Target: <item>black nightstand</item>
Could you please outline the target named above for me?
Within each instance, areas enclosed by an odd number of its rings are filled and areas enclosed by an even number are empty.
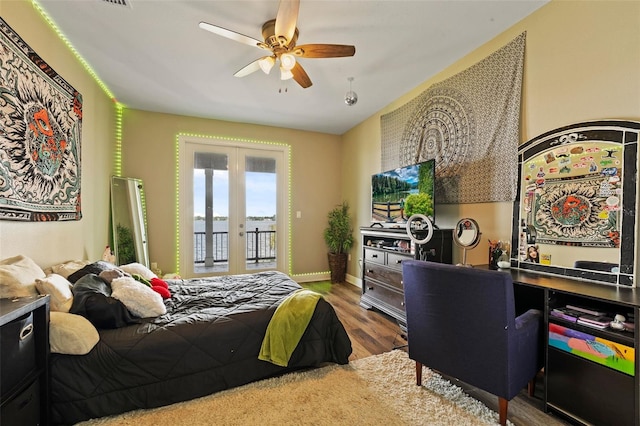
[[[49,377],[48,373],[49,351],[49,296],[39,296],[14,299],[0,299],[0,422],[5,425],[46,425],[49,421]]]

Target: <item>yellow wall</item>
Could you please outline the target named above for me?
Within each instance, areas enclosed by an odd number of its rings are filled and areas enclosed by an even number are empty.
[[[176,246],[175,183],[175,140],[178,133],[185,133],[283,143],[291,145],[291,169],[292,252],[291,270],[298,281],[312,278],[297,275],[318,273],[328,270],[326,247],[322,236],[328,211],[341,202],[340,194],[341,178],[341,157],[340,136],[272,127],[204,119],[132,110],[125,110],[123,117],[123,175],[144,179],[147,207],[148,233],[150,257],[164,271],[175,271]],[[296,218],[297,211],[301,211],[301,218]]]
[[[525,30],[527,34],[524,74],[520,141],[513,142],[521,143],[549,130],[576,122],[610,118],[640,120],[640,1],[562,1],[554,0],[483,46],[458,61],[400,98],[343,135],[343,157],[347,160],[342,164],[343,194],[357,213],[357,224],[366,226],[370,220],[370,175],[380,171],[380,116],[396,109],[415,97],[435,83],[446,79],[466,69],[500,48]],[[461,217],[471,217],[477,220],[483,234],[480,245],[468,253],[468,263],[481,264],[488,262],[488,239],[510,239],[512,203],[483,203],[485,204],[441,205],[436,206],[436,222],[441,227],[452,227]],[[349,265],[349,273],[360,278],[357,260],[362,256],[357,248]],[[461,261],[461,250],[454,247],[454,261]]]
[[[72,54],[67,46],[62,42],[28,0],[0,1],[0,16],[60,75],[82,94],[84,103],[81,153],[82,159],[81,169],[82,209],[83,217],[80,221],[43,223],[27,223],[0,221],[0,259],[20,254],[28,255],[43,267],[71,259],[99,259],[109,239],[109,179],[112,169],[114,138],[114,104]]]

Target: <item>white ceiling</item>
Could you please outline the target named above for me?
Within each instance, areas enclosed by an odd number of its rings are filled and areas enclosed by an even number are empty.
[[[473,50],[488,41],[545,4],[546,0],[459,1],[407,0],[302,0],[298,18],[299,44],[324,43],[356,45],[356,53],[354,57],[319,59],[304,58],[299,59],[314,84],[303,90],[292,79],[281,83],[278,71],[267,75],[259,71],[242,78],[233,77],[234,72],[265,54],[263,50],[233,41],[200,29],[197,23],[205,21],[261,40],[262,23],[276,17],[278,0],[243,1],[195,0],[127,0],[128,6],[112,4],[113,0],[37,0],[75,48],[119,101],[128,108],[337,134],[342,134]],[[357,104],[350,107],[345,104],[344,97],[349,88],[348,77],[354,77],[352,87],[359,97]]]

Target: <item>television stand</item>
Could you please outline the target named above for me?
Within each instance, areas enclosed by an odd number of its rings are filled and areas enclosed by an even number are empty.
[[[402,330],[406,330],[406,316],[404,306],[404,292],[402,282],[402,261],[409,259],[425,260],[452,264],[452,229],[438,229],[434,227],[433,236],[431,240],[423,244],[413,243],[407,234],[404,226],[396,227],[360,227],[363,242],[362,255],[362,294],[359,305],[367,309],[376,309],[392,317],[397,320]]]

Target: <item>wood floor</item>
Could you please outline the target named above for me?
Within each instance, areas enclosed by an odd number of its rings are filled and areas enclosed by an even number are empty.
[[[332,304],[351,339],[353,351],[350,360],[358,359],[387,352],[396,348],[406,350],[406,342],[399,326],[393,319],[375,310],[367,310],[359,306],[360,288],[347,283],[332,284],[331,292],[324,298]],[[537,381],[535,396],[530,398],[525,390],[509,402],[508,419],[516,426],[540,426],[566,425],[570,424],[552,413],[544,413],[543,408],[543,378],[541,375]],[[450,378],[456,384],[462,388],[471,396],[481,401],[494,411],[498,411],[498,401],[497,397]]]

